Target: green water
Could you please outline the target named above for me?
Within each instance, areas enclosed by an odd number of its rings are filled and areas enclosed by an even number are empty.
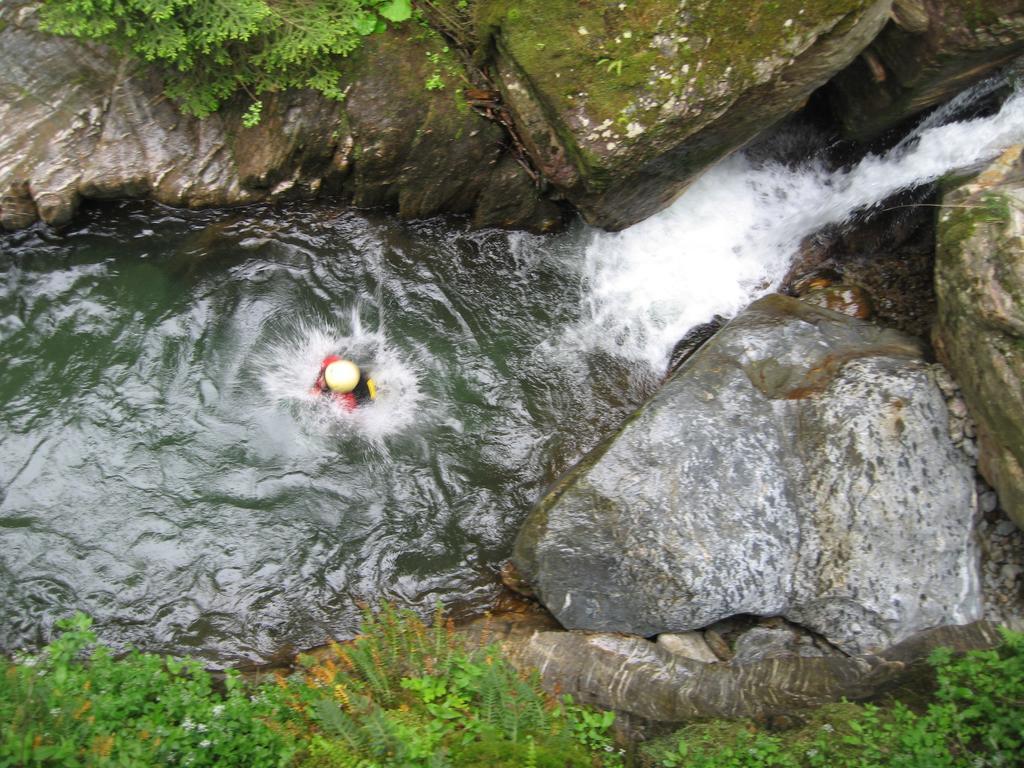
[[[461,222],[400,223],[388,217],[309,207],[194,213],[122,206],[90,210],[73,228],[58,234],[39,229],[0,238],[0,405],[0,648],[39,642],[56,619],[78,609],[93,615],[105,641],[224,660],[259,659],[354,631],[359,603],[389,598],[426,609],[438,598],[463,610],[484,606],[497,592],[496,570],[508,554],[517,527],[544,487],[641,401],[654,382],[599,355],[575,350],[563,333],[581,313],[580,230],[554,238],[467,231]],[[320,358],[337,351],[354,355],[374,374],[382,393],[378,403],[350,415],[307,394]]]

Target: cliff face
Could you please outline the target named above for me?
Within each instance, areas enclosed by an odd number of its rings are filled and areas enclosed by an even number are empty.
[[[867,137],[952,94],[1024,48],[1024,2],[1007,0],[984,4],[969,0],[727,0],[633,0],[628,3],[549,0],[477,0],[467,46],[480,70],[470,73],[437,32],[411,23],[370,37],[347,63],[343,102],[331,102],[312,92],[283,92],[266,97],[261,125],[244,128],[241,99],[204,121],[184,117],[164,97],[158,76],[102,47],[41,34],[36,25],[38,0],[11,0],[0,9],[0,225],[12,230],[40,219],[55,226],[70,220],[82,198],[146,197],[166,204],[195,207],[325,197],[362,206],[389,206],[408,219],[448,212],[470,214],[475,225],[546,231],[559,227],[568,208],[575,208],[594,226],[620,230],[668,206],[702,171],[799,107],[813,90],[829,81],[838,115],[851,133]],[[493,88],[466,91],[488,119],[467,104],[462,85],[484,78]],[[424,87],[440,65],[448,85],[439,91]]]
[[[939,312],[932,336],[938,354],[958,381],[978,429],[979,469],[999,494],[1000,503],[1011,518],[1024,528],[1024,192],[1022,147],[1015,146],[977,178],[946,193],[938,226],[936,285]]]
[[[671,203],[704,169],[802,105],[811,92],[843,68],[873,39],[888,18],[891,0],[736,2],[717,0],[643,0],[626,3],[552,3],[548,0],[483,0],[479,10],[483,24],[493,34],[498,83],[529,153],[548,180],[595,226],[620,230],[649,216]]]
[[[107,49],[39,33],[35,3],[14,1],[0,8],[0,195],[0,224],[11,230],[40,219],[54,226],[69,221],[82,198],[149,198],[168,205],[197,207],[334,196],[361,206],[388,205],[410,219],[447,212],[472,213],[483,223],[543,231],[559,225],[562,213],[556,204],[542,199],[520,165],[500,162],[504,152],[503,129],[456,102],[454,87],[433,91],[423,87],[434,66],[426,56],[444,49],[439,36],[408,27],[373,36],[349,62],[346,100],[338,104],[311,92],[283,92],[266,98],[262,123],[253,129],[242,126],[243,103],[234,103],[205,121],[184,116],[162,96],[161,82],[136,62],[119,58]],[[505,200],[514,196],[518,205],[510,211]]]
[[[891,21],[858,59],[829,85],[829,93],[836,115],[846,134],[855,139],[870,139],[931,107],[938,105],[980,80],[1024,51],[1024,2],[1015,0],[895,0]]]

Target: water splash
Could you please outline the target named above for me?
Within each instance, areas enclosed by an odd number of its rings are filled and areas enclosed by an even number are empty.
[[[353,307],[348,314],[333,321],[304,321],[274,331],[256,355],[255,367],[262,371],[262,388],[273,407],[292,410],[305,428],[317,435],[344,433],[354,433],[381,450],[386,437],[405,431],[417,421],[422,398],[416,364],[403,357],[389,341],[384,324],[372,330],[364,324],[358,307]],[[351,411],[311,391],[323,358],[331,354],[340,354],[357,362],[376,382],[378,390],[376,401]]]
[[[588,285],[582,321],[567,336],[571,345],[605,351],[662,371],[675,342],[691,328],[717,314],[734,315],[754,298],[778,286],[802,239],[827,225],[838,223],[906,188],[929,183],[954,170],[968,168],[991,159],[1007,147],[1024,141],[1024,95],[1016,94],[993,116],[942,125],[927,122],[884,156],[868,156],[851,169],[829,172],[820,160],[810,159],[795,169],[775,162],[759,163],[742,154],[732,156],[705,173],[671,208],[620,233],[595,232],[586,248],[583,278]]]

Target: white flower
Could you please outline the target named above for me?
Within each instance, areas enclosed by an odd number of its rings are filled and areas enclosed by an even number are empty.
[[[61,711],[61,709],[57,707],[49,709],[49,714],[54,717],[60,715]]]
[[[194,722],[190,718],[186,718],[182,721],[181,726],[185,731],[192,731],[196,726]]]
[[[584,36],[589,34],[587,29],[583,26],[580,26],[577,31],[580,35]]]
[[[210,747],[212,743],[209,739],[204,739],[199,743],[199,747],[204,749]]]
[[[821,729],[831,734],[834,730],[834,728],[831,724],[827,723],[823,725],[822,725]]]
[[[203,733],[207,732],[208,728],[205,724],[200,723],[195,726],[197,732],[202,733]]]
[[[218,704],[213,707],[211,711],[214,717],[219,717],[224,711],[226,707],[222,704]]]

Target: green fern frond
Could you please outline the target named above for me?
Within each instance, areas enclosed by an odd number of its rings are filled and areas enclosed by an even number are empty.
[[[342,99],[340,61],[356,51],[365,35],[384,27],[383,13],[393,22],[407,18],[395,0],[230,0],[44,0],[41,12],[41,28],[50,33],[101,42],[158,67],[168,83],[165,92],[187,114],[204,118],[218,109],[226,99],[241,89],[253,96],[290,87],[312,87],[330,99]]]

